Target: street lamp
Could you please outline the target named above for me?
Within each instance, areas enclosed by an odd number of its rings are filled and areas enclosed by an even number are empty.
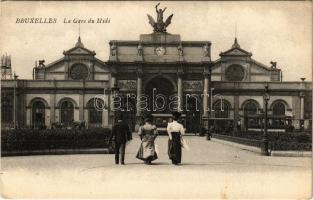
[[[268,134],[268,102],[270,99],[269,91],[268,86],[267,84],[265,87],[265,92],[263,97],[264,103],[265,101],[264,121],[264,125],[263,140],[262,138],[263,144],[261,149],[262,155],[269,156],[268,145],[269,147]]]
[[[117,85],[116,82],[113,87],[111,89],[111,93],[113,96],[113,121],[112,125],[116,124],[115,123],[115,119],[116,121],[115,116],[116,118],[115,111],[115,99],[118,95],[118,93],[120,89]]]

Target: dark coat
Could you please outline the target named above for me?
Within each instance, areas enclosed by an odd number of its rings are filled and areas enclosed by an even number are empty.
[[[112,131],[110,138],[110,142],[114,138],[115,143],[126,143],[127,141],[132,139],[132,134],[130,130],[128,125],[122,121],[120,122],[119,122],[113,126]]]

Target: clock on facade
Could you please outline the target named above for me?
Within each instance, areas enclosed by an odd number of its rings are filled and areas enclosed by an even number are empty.
[[[155,50],[155,51],[158,56],[166,54],[165,53],[165,48],[163,47],[157,47]]]
[[[70,73],[70,77],[75,80],[87,79],[88,77],[88,69],[84,64],[78,63],[79,64],[74,64],[71,68]]]
[[[242,81],[244,78],[244,68],[240,65],[234,64],[236,65],[231,65],[226,69],[225,76],[228,81]]]

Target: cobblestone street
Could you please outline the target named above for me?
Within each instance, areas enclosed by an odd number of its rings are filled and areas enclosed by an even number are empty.
[[[258,154],[237,148],[206,140],[204,137],[186,136],[190,146],[190,151],[183,150],[182,166],[172,166],[167,156],[167,136],[159,136],[156,141],[158,148],[159,159],[151,165],[145,165],[135,157],[140,142],[138,137],[134,136],[134,140],[126,147],[126,166],[114,165],[114,155],[110,154],[100,155],[102,154],[38,156],[4,157],[1,162],[2,172],[2,196],[11,198],[50,197],[70,197],[75,198],[79,197],[116,198],[214,198],[222,199],[231,198],[270,198],[274,199],[281,198],[309,198],[311,191],[311,158],[285,157],[265,157]]]

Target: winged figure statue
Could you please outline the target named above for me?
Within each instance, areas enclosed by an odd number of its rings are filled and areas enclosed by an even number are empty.
[[[166,9],[167,9],[166,7],[163,9],[158,9],[158,7],[160,4],[159,2],[155,7],[157,15],[157,21],[155,21],[151,15],[147,14],[149,20],[149,24],[154,28],[154,32],[166,32],[166,28],[171,22],[171,20],[173,16],[173,14],[171,14],[163,23],[163,14]]]

